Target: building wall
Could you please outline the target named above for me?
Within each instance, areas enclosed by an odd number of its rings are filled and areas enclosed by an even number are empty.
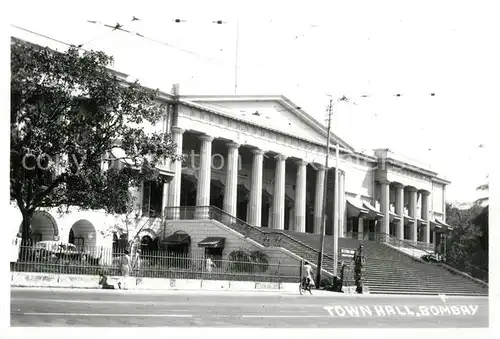
[[[300,147],[280,142],[275,139],[272,139],[273,135],[266,130],[260,129],[257,127],[249,127],[245,126],[245,130],[238,129],[237,123],[231,122],[230,126],[224,126],[220,124],[220,117],[209,113],[203,112],[197,109],[181,106],[179,110],[180,112],[178,126],[187,130],[191,130],[202,131],[213,136],[223,136],[227,139],[232,140],[242,145],[250,145],[265,150],[269,150],[269,146],[272,145],[272,151],[305,160],[305,161],[322,163],[324,159],[323,149],[318,146],[317,150],[313,150],[306,152]],[[256,135],[256,131],[261,131],[261,134]]]
[[[432,211],[433,211],[440,214],[444,213],[444,205],[443,201],[444,197],[444,188],[442,184],[437,183],[433,183],[432,186]]]
[[[265,247],[246,239],[240,234],[215,221],[177,220],[173,221],[168,221],[165,226],[165,233],[167,237],[177,231],[182,231],[190,235],[191,241],[190,253],[198,257],[203,257],[205,252],[204,248],[198,246],[198,243],[209,237],[225,237],[225,246],[223,252],[223,260],[227,260],[230,252],[241,249],[246,249],[250,251],[258,250],[263,252],[268,255],[270,264],[277,265],[279,262],[281,266],[280,272],[287,272],[286,274],[292,274],[299,273],[298,268],[300,263],[296,256],[287,253],[277,248],[269,247]]]
[[[305,138],[321,142],[325,142],[325,137],[320,135],[291,111],[276,101],[233,101],[231,102],[225,101],[223,102],[203,103],[204,106],[211,107],[231,114],[238,118],[268,126],[274,129],[303,136]],[[260,115],[253,115],[257,110]]]
[[[349,163],[346,168],[345,181],[345,191],[355,195],[359,195],[363,196],[372,197],[374,196],[374,172],[369,164],[353,163]]]

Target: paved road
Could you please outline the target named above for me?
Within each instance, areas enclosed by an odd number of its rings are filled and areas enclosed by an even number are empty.
[[[341,328],[380,327],[402,328],[413,327],[458,327],[467,328],[488,327],[488,299],[481,297],[447,297],[444,301],[438,297],[381,296],[370,295],[352,296],[320,291],[316,291],[315,295],[284,294],[261,292],[240,293],[236,292],[205,292],[171,291],[165,292],[98,290],[34,289],[11,288],[11,326],[95,326],[100,327],[107,326],[141,326],[184,327],[188,326],[211,327],[319,328]]]

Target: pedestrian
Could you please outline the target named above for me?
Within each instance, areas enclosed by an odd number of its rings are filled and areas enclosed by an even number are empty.
[[[310,286],[314,286],[315,284],[313,277],[313,270],[311,264],[307,262],[305,262],[304,269],[306,276],[307,280],[308,278],[309,284]]]
[[[212,260],[210,256],[207,256],[206,263],[206,269],[210,274],[215,266],[215,264]]]
[[[130,251],[127,249],[124,250],[124,255],[121,257],[120,262],[120,271],[122,276],[123,284],[122,284],[124,289],[127,289],[127,280],[131,271],[131,264]]]
[[[136,252],[133,266],[135,270],[137,270],[138,275],[140,273],[141,265],[141,256],[140,258],[141,253],[141,249],[139,247]]]

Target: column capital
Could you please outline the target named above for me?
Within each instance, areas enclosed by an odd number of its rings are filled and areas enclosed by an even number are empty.
[[[289,158],[287,157],[289,156],[281,154],[277,154],[275,157],[276,160],[284,161]]]
[[[298,160],[294,162],[299,166],[307,166],[308,162],[305,161],[301,159],[302,160]]]
[[[389,185],[391,182],[389,180],[383,179],[379,179],[378,182],[383,185]]]
[[[200,140],[205,141],[211,142],[215,139],[214,138],[213,136],[206,135],[202,135],[198,137]]]
[[[325,170],[325,166],[323,164],[315,163],[316,162],[312,163],[312,164],[317,171],[323,171]]]
[[[236,148],[236,149],[240,147],[240,144],[233,142],[228,142],[226,145],[230,148]]]
[[[266,153],[267,152],[263,150],[258,148],[255,148],[250,150],[251,152],[251,153],[259,155]]]
[[[417,189],[415,187],[411,186],[406,186],[406,188],[408,192],[413,192],[411,193],[416,192],[417,192]]]
[[[392,185],[396,188],[400,189],[403,188],[403,190],[405,186],[402,184],[398,182],[393,182]]]
[[[171,132],[174,133],[179,134],[183,134],[185,131],[186,130],[179,127],[175,126],[173,127],[171,127]]]
[[[422,189],[418,191],[422,196],[429,196],[430,194],[430,192],[426,190]]]

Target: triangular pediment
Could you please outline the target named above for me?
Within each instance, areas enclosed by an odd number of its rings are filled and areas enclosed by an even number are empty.
[[[220,111],[247,121],[260,125],[264,128],[269,128],[316,142],[325,143],[326,133],[326,128],[318,121],[284,96],[183,96],[182,99],[213,110]],[[332,146],[338,142],[340,146],[352,150],[352,147],[331,132],[332,140],[331,138]]]

